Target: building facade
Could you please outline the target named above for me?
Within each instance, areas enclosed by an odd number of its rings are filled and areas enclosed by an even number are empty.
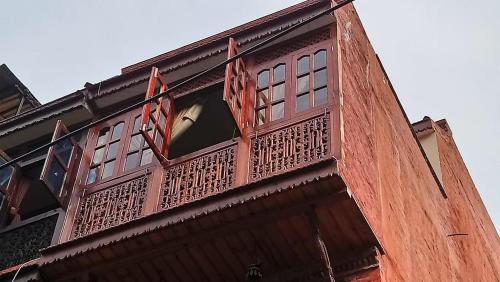
[[[0,281],[99,281],[500,281],[500,240],[456,146],[447,120],[434,121],[427,117],[411,125],[384,70],[365,33],[354,7],[350,4],[304,25],[252,52],[204,75],[198,73],[334,6],[336,2],[311,0],[122,69],[121,74],[96,84],[86,83],[84,88],[42,106],[30,95],[16,94],[19,101],[28,96],[31,107],[17,105],[16,112],[0,121],[0,162],[4,163],[52,141],[58,141],[0,170]],[[76,130],[78,134],[59,140],[61,136]]]

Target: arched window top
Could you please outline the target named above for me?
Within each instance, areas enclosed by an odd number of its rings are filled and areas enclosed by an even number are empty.
[[[258,73],[257,82],[257,88],[260,89],[267,88],[269,85],[269,70],[267,69]]]
[[[273,84],[284,81],[285,79],[285,64],[279,64],[275,66],[273,70]]]
[[[110,129],[109,127],[105,127],[105,128],[100,129],[98,135],[96,146],[101,146],[105,144],[107,142]]]
[[[113,128],[113,132],[111,140],[112,141],[118,140],[121,136],[123,131],[124,126],[124,122],[120,122],[116,124],[115,124]]]
[[[297,75],[301,75],[309,72],[310,65],[309,60],[310,62],[309,54],[298,59],[297,64]]]
[[[320,49],[322,50],[318,50],[314,55],[314,70],[316,70],[326,67],[327,57],[326,59],[327,54],[325,49]]]

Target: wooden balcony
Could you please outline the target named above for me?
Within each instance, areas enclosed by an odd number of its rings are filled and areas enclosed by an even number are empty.
[[[64,215],[61,209],[47,212],[12,225],[0,231],[0,269],[6,269],[12,266],[19,265],[36,258],[40,257],[39,250],[47,247],[57,242],[58,237]]]
[[[309,114],[308,116],[286,122],[262,132],[252,132],[250,139],[246,141],[239,138],[221,143],[170,161],[167,167],[154,167],[118,178],[103,184],[94,192],[82,196],[75,214],[70,239],[78,238],[122,224],[145,216],[191,204],[198,201],[208,201],[212,197],[250,184],[256,185],[273,177],[306,167],[328,159],[332,159],[332,124],[330,112],[325,110]]]

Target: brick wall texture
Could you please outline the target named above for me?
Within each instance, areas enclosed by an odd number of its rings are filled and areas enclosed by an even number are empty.
[[[393,93],[353,6],[349,5],[336,12],[339,56],[342,128],[342,158],[339,163],[339,172],[381,243],[385,253],[380,258],[380,269],[381,281],[500,281],[500,243],[499,238],[454,142],[450,134],[440,128],[436,128],[443,176],[443,185],[448,197],[444,198],[435,181]],[[421,77],[415,79],[415,83],[426,83]]]

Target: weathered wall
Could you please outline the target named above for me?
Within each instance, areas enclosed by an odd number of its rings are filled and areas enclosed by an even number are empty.
[[[337,29],[339,49],[340,77],[343,127],[342,146],[342,159],[339,165],[339,172],[350,189],[370,224],[381,242],[385,252],[380,261],[382,281],[498,281],[498,263],[491,262],[493,256],[498,256],[491,248],[480,249],[481,240],[471,240],[448,237],[452,223],[448,226],[448,221],[474,221],[470,214],[485,212],[474,210],[480,201],[477,196],[469,209],[463,206],[466,200],[456,201],[458,195],[445,200],[435,181],[386,79],[354,8],[350,5],[336,12],[338,23]],[[463,176],[456,172],[453,177],[443,168],[443,178],[454,178],[453,183]],[[490,228],[484,232],[490,234],[488,238],[494,241],[499,242],[496,233]],[[476,215],[491,224],[484,214]],[[477,268],[469,271],[460,268],[464,266]],[[458,214],[457,210],[472,210]],[[457,250],[457,244],[462,246],[463,250]],[[474,263],[464,263],[474,259]],[[472,229],[475,224],[470,223]]]
[[[433,127],[435,132],[440,156],[443,184],[448,196],[447,203],[448,218],[447,223],[448,243],[451,256],[451,261],[454,277],[459,277],[464,273],[474,273],[478,272],[491,273],[496,273],[495,279],[500,282],[500,241],[493,224],[465,165],[450,132],[433,123]],[[488,275],[481,276],[486,279]],[[496,281],[494,279],[483,281]]]

